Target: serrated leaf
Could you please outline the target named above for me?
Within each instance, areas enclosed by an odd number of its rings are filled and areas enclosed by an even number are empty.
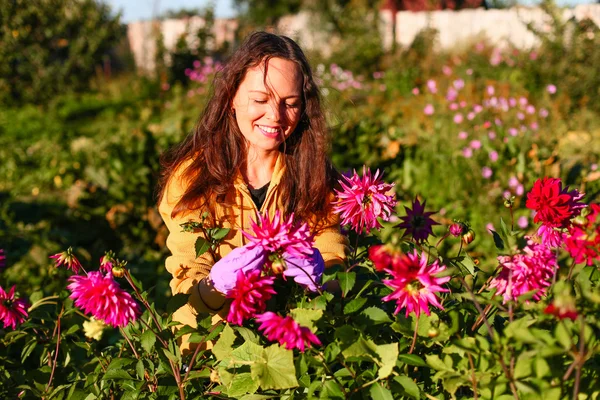
[[[392,321],[388,315],[385,311],[377,307],[373,306],[374,307],[369,307],[365,309],[361,312],[361,315],[364,315],[376,324],[387,323],[391,323]]]
[[[230,384],[227,390],[227,396],[230,397],[236,398],[246,394],[254,394],[259,387],[259,382],[253,379],[250,372],[245,372],[234,375]]]
[[[420,399],[420,391],[418,385],[411,379],[407,376],[403,375],[394,377],[394,381],[400,384],[408,395],[416,399]]]
[[[228,228],[216,228],[211,230],[211,236],[213,240],[218,240],[216,241],[223,239],[230,231],[230,229]]]
[[[285,389],[299,386],[298,385],[295,368],[293,361],[293,351],[284,349],[275,343],[263,350],[264,358],[251,365],[251,370],[252,378],[258,380],[261,388],[265,390],[272,389]]]
[[[245,340],[243,341],[250,341],[257,344],[260,344],[260,340],[259,335],[255,332],[249,329],[244,327],[237,326],[233,329]]]
[[[311,309],[297,308],[290,311],[292,317],[300,326],[308,327],[314,334],[317,330],[316,323],[323,315],[323,310],[317,309]]]
[[[247,365],[252,364],[258,361],[264,361],[265,357],[264,352],[264,348],[261,346],[252,342],[244,342],[241,346],[234,349],[231,353],[231,362],[235,365]]]
[[[361,309],[367,301],[367,299],[365,298],[355,298],[348,302],[344,307],[344,314],[351,314]]]
[[[180,359],[174,354],[168,350],[166,349],[162,349],[166,357],[171,361],[177,364],[179,363]]]
[[[377,352],[381,361],[381,364],[378,373],[378,378],[381,379],[388,377],[392,372],[397,360],[399,351],[398,348],[398,343],[390,343],[392,344],[377,345]]]
[[[376,400],[393,400],[393,397],[389,389],[385,388],[381,383],[377,382],[370,386],[369,392],[371,399]]]
[[[222,360],[229,357],[233,350],[232,346],[236,338],[235,332],[234,331],[229,324],[227,324],[221,334],[219,339],[213,348],[212,351],[215,356],[218,360]]]
[[[196,240],[195,244],[196,258],[200,257],[202,255],[209,250],[210,246],[210,244],[206,239],[202,237],[198,237]]]
[[[338,272],[337,275],[343,295],[344,296],[345,296],[351,291],[355,284],[356,279],[356,275],[355,272]]]
[[[154,333],[150,330],[145,330],[140,337],[140,343],[143,349],[148,353],[150,353],[156,341],[156,337]]]

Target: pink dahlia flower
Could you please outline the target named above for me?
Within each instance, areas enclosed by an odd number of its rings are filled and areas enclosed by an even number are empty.
[[[114,265],[116,260],[115,261],[114,254],[110,251],[100,258],[100,270],[106,273],[112,272],[112,269]]]
[[[136,320],[140,313],[140,309],[138,305],[129,293],[121,289],[118,283],[113,279],[112,274],[103,275],[101,271],[91,271],[85,276],[74,275],[69,278],[70,283],[67,287],[72,293],[70,298],[74,300],[76,306],[83,310],[86,314],[90,314],[96,318],[114,327],[123,327],[131,322]]]
[[[303,258],[309,257],[312,253],[313,237],[306,223],[295,223],[293,214],[290,215],[286,221],[277,209],[272,220],[266,215],[258,215],[257,222],[251,221],[251,226],[254,236],[243,231],[242,234],[249,240],[248,247],[251,249],[260,246],[269,253],[276,253],[281,255],[285,253],[298,257]]]
[[[253,270],[246,273],[238,269],[236,280],[236,286],[227,294],[227,298],[233,299],[227,319],[228,322],[238,325],[242,325],[244,321],[255,316],[265,310],[267,301],[276,293],[272,286],[276,277],[271,277],[261,276],[261,270]]]
[[[585,217],[582,215],[576,218],[582,220],[576,225],[572,225],[569,229],[569,235],[565,241],[565,246],[570,255],[577,264],[584,263],[589,266],[593,265],[594,260],[600,261],[600,204],[590,204],[590,208],[591,212]]]
[[[343,180],[339,181],[342,189],[336,192],[337,199],[333,202],[334,208],[334,212],[340,215],[342,220],[342,225],[350,225],[352,229],[361,234],[364,228],[368,234],[372,228],[378,229],[382,226],[377,219],[381,218],[386,221],[388,221],[396,204],[395,195],[392,191],[394,184],[387,184],[382,181],[379,170],[376,171],[374,177],[369,169],[363,166],[363,178],[359,177],[355,170],[351,177],[343,176]]]
[[[422,311],[427,315],[430,315],[429,305],[443,309],[437,297],[436,293],[449,291],[441,286],[450,280],[450,276],[444,277],[437,277],[435,276],[447,268],[439,263],[437,259],[431,264],[427,264],[427,254],[423,253],[420,257],[416,249],[414,252],[406,254],[402,259],[402,262],[387,271],[392,275],[392,279],[385,280],[382,282],[395,291],[381,299],[384,301],[396,301],[397,307],[394,312],[395,315],[402,309],[406,309],[406,317],[413,311],[418,317]]]
[[[57,267],[64,266],[68,269],[72,270],[76,275],[78,273],[81,267],[81,264],[78,259],[74,256],[71,246],[66,251],[52,255],[48,258],[54,259]]]
[[[23,323],[28,316],[27,308],[29,307],[28,302],[24,299],[15,298],[15,285],[10,289],[8,293],[0,286],[0,320],[3,324],[5,329],[10,327],[14,330],[19,325]]]
[[[497,294],[504,296],[504,302],[511,300],[515,300],[520,296],[531,291],[536,291],[533,298],[538,301],[545,293],[546,287],[550,286],[553,275],[554,276],[557,266],[556,254],[548,246],[536,243],[530,240],[521,253],[511,256],[499,256],[498,259],[501,269],[500,273],[490,282],[490,288],[497,288]]]
[[[306,348],[311,346],[311,344],[318,345],[322,345],[317,336],[311,332],[309,328],[301,326],[289,316],[282,317],[272,312],[267,312],[256,317],[260,325],[258,329],[262,331],[269,341],[278,341],[281,345],[285,345],[288,350],[297,349],[304,353]]]
[[[405,206],[405,208],[407,215],[400,218],[403,222],[395,227],[405,229],[404,237],[410,235],[417,242],[425,242],[429,236],[433,234],[432,227],[440,224],[433,220],[430,216],[436,212],[425,212],[426,201],[424,201],[422,205],[416,197],[412,204],[412,209]]]

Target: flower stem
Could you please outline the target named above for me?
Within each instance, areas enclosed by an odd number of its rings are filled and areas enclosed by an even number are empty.
[[[192,369],[194,365],[195,360],[202,344],[204,343],[209,334],[213,332],[219,325],[223,323],[223,320],[220,320],[212,326],[208,332],[203,338],[197,345],[194,353],[192,356],[189,366],[188,370],[187,370],[182,382],[185,384]]]
[[[579,389],[581,377],[582,369],[583,365],[585,361],[585,337],[584,333],[585,325],[583,316],[579,316],[580,324],[580,330],[579,351],[574,361],[577,365],[576,366],[576,371],[574,387],[573,394],[573,399],[576,400],[578,399]]]
[[[471,381],[472,379],[473,391],[473,398],[474,400],[478,400],[477,385],[477,379],[475,373],[475,368],[474,364],[473,359],[470,353],[465,353],[467,354],[469,362],[472,372]]]
[[[340,387],[344,394],[344,398],[348,398],[348,393],[345,387],[344,386],[333,373],[330,369],[325,361],[324,354],[320,351],[315,353],[320,356],[320,360],[324,368],[328,375],[330,375],[336,382]]]
[[[52,364],[52,368],[48,383],[46,387],[47,392],[51,386],[56,367],[61,338],[61,318],[63,314],[64,310],[64,303],[58,316],[57,319],[56,331],[57,339],[55,350],[54,358]]]
[[[415,327],[412,341],[411,346],[408,353],[411,355],[415,347],[418,331],[419,322],[419,318],[417,317],[415,324]]]

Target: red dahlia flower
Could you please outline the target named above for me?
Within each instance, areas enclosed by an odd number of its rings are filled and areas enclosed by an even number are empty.
[[[567,304],[559,304],[556,300],[550,304],[544,309],[544,313],[547,314],[553,315],[560,319],[564,319],[568,318],[574,321],[577,319],[578,314],[574,304],[571,303]]]
[[[70,283],[67,287],[72,293],[70,297],[74,300],[75,305],[81,309],[87,314],[90,314],[96,318],[114,327],[123,327],[131,322],[136,320],[140,313],[140,309],[138,305],[129,293],[121,289],[110,273],[104,275],[99,271],[91,271],[85,276],[74,275],[69,278]]]
[[[561,179],[544,177],[546,178],[536,180],[532,189],[527,195],[526,207],[536,211],[534,222],[540,222],[548,227],[559,228],[564,228],[568,226],[571,219],[579,214],[580,210],[585,207],[585,204],[579,201],[583,198],[583,194],[581,194],[576,190],[569,191],[567,187],[563,189]]]
[[[304,353],[306,348],[311,346],[311,343],[317,345],[322,345],[317,336],[311,332],[309,328],[301,326],[289,316],[282,317],[272,312],[267,312],[256,317],[260,325],[258,329],[262,331],[269,341],[278,341],[281,345],[285,345],[288,350],[297,349]]]
[[[410,235],[417,242],[422,242],[426,241],[429,235],[433,235],[432,226],[440,224],[429,217],[436,212],[425,212],[426,201],[424,201],[422,205],[416,197],[412,205],[412,209],[404,207],[407,213],[406,217],[400,217],[403,222],[395,226],[406,230],[404,236]]]
[[[81,264],[78,259],[74,256],[71,246],[66,251],[52,255],[48,258],[54,259],[57,267],[59,267],[64,264],[66,268],[72,270],[76,274],[78,273],[81,267]]]
[[[0,285],[0,320],[3,324],[5,328],[11,327],[14,330],[17,326],[23,323],[28,316],[27,309],[29,305],[25,299],[15,299],[15,286],[13,286],[7,294]]]
[[[294,223],[294,214],[290,215],[286,221],[277,209],[272,220],[266,215],[258,215],[257,222],[252,221],[251,226],[254,236],[243,231],[241,232],[249,241],[248,247],[252,249],[258,246],[262,246],[268,253],[277,253],[281,255],[284,253],[301,258],[306,258],[313,254],[312,246],[313,238],[306,223]]]
[[[382,282],[395,291],[381,299],[384,301],[390,301],[395,300],[398,306],[393,314],[397,314],[401,309],[405,308],[407,318],[410,313],[414,311],[417,317],[424,311],[426,315],[430,315],[429,304],[435,306],[443,310],[436,293],[449,291],[441,286],[450,280],[450,276],[442,277],[435,276],[446,269],[445,265],[440,265],[437,259],[431,264],[427,264],[427,254],[423,253],[420,257],[416,249],[414,252],[404,255],[399,263],[392,268],[387,270],[392,276],[392,279],[385,280]]]
[[[498,259],[502,268],[498,276],[493,279],[490,284],[490,288],[497,288],[497,294],[504,296],[504,302],[515,300],[520,296],[530,291],[536,291],[533,298],[538,301],[545,293],[545,288],[550,286],[552,278],[556,272],[557,264],[556,254],[547,246],[529,240],[528,244],[521,253],[511,256],[499,256]]]
[[[371,246],[368,251],[369,258],[373,263],[376,270],[381,271],[391,268],[399,262],[402,258],[402,253],[398,250],[394,248],[390,245],[384,244]]]
[[[229,313],[227,317],[227,321],[233,324],[242,325],[244,321],[255,316],[265,310],[267,301],[276,293],[272,286],[276,277],[271,277],[261,276],[261,270],[254,270],[244,273],[243,270],[238,270],[236,278],[236,286],[227,294],[227,298],[232,298],[233,300],[231,304]]]
[[[373,177],[370,170],[365,167],[363,169],[363,177],[361,178],[355,171],[351,177],[342,176],[342,180],[339,181],[342,189],[335,191],[337,199],[333,203],[335,213],[340,215],[342,225],[350,225],[353,230],[361,234],[364,229],[368,234],[371,229],[378,229],[382,226],[376,218],[381,218],[386,221],[390,218],[392,212],[396,204],[395,195],[392,191],[394,184],[386,184],[382,180],[378,169]]]
[[[565,247],[571,256],[577,264],[585,262],[589,266],[593,265],[594,260],[600,261],[600,217],[600,204],[590,204],[590,208],[591,212],[585,217],[576,217],[584,219],[583,224],[573,225],[569,228],[569,235],[565,240]]]

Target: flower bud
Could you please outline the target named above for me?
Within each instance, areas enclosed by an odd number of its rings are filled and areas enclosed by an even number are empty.
[[[474,241],[475,237],[475,232],[471,229],[469,229],[466,233],[462,235],[462,240],[465,245],[467,245]]]
[[[463,224],[457,222],[449,226],[449,231],[454,237],[458,237],[462,236],[465,230],[464,228],[465,228]]]
[[[121,266],[119,265],[112,267],[112,273],[114,277],[119,278],[123,277],[125,273],[125,269]]]
[[[271,262],[271,269],[273,273],[273,274],[278,275],[284,274],[283,273],[285,269],[285,264],[283,261],[283,260],[278,259]]]
[[[437,328],[433,327],[430,327],[428,331],[428,337],[430,338],[434,338],[438,336],[440,332],[439,331]]]

